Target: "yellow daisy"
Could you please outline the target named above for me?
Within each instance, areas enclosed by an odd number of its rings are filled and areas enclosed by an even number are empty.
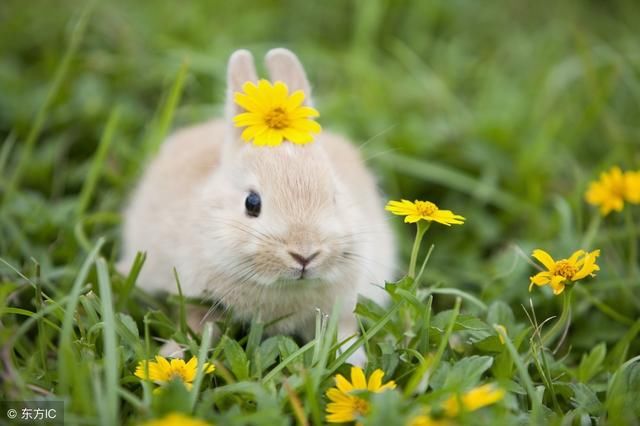
[[[622,212],[625,201],[635,204],[640,203],[640,172],[627,172],[623,173],[619,167],[614,166],[607,172],[601,173],[599,180],[591,183],[585,195],[586,202],[599,207],[601,213],[604,217],[612,211]]]
[[[435,203],[427,201],[418,201],[412,202],[404,199],[400,201],[389,201],[385,208],[388,211],[396,215],[405,216],[405,223],[415,223],[421,220],[434,221],[449,226],[453,224],[463,224],[465,219],[464,217],[455,214],[449,210],[440,210]]]
[[[174,412],[176,413],[171,413],[160,419],[156,419],[143,423],[143,426],[210,426],[210,424],[200,419],[193,418],[180,413]]]
[[[625,197],[628,202],[634,204],[640,204],[640,171],[627,171],[624,176],[625,176]]]
[[[457,416],[460,412],[462,403],[463,410],[467,412],[471,412],[495,403],[503,399],[505,395],[505,391],[492,384],[486,384],[481,386],[474,388],[460,396],[452,396],[443,403],[443,408],[446,415],[450,417]]]
[[[596,250],[589,253],[582,250],[578,250],[571,255],[569,259],[563,259],[556,261],[546,252],[540,249],[533,250],[532,256],[542,263],[547,270],[530,277],[531,282],[529,288],[530,292],[534,284],[539,286],[550,285],[555,295],[559,295],[564,291],[565,285],[569,281],[574,282],[589,276],[594,276],[594,272],[600,269],[596,262],[596,258],[600,255],[600,250]]]
[[[134,374],[141,379],[147,379],[153,381],[158,384],[163,385],[175,379],[182,381],[189,390],[191,388],[197,372],[198,362],[197,357],[192,357],[187,363],[182,359],[178,358],[169,360],[159,355],[155,357],[155,361],[140,361]],[[205,361],[204,368],[204,374],[210,374],[215,370],[215,366]],[[148,376],[145,374],[148,367]]]
[[[235,92],[234,101],[248,112],[237,114],[233,120],[236,127],[247,127],[240,136],[247,142],[253,141],[256,146],[279,146],[284,139],[297,144],[305,144],[313,141],[312,133],[319,133],[321,129],[320,125],[310,118],[319,116],[318,111],[311,107],[302,105],[305,95],[301,90],[296,91],[289,95],[287,84],[277,81],[272,85],[268,80],[260,80],[257,85],[252,82],[246,82],[243,86],[244,93]]]
[[[362,369],[358,367],[351,367],[351,382],[339,374],[335,376],[336,386],[329,389],[326,393],[331,402],[327,405],[326,409],[327,413],[326,420],[332,423],[341,423],[355,420],[359,416],[366,415],[370,409],[368,401],[355,395],[350,394],[354,391],[366,391],[378,393],[389,389],[393,389],[397,386],[393,380],[382,385],[382,380],[384,373],[382,370],[378,369],[373,372],[369,378],[368,382]]]

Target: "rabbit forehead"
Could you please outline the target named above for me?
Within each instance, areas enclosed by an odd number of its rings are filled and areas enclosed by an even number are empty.
[[[257,182],[258,190],[270,196],[280,207],[295,210],[298,206],[308,212],[321,209],[326,203],[332,203],[337,189],[333,170],[324,150],[314,146],[298,146],[291,144],[283,144],[282,146],[271,148],[246,147],[243,161],[254,176]]]

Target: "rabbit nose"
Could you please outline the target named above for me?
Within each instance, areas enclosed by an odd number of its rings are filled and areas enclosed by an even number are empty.
[[[303,256],[298,253],[289,251],[289,253],[294,260],[295,260],[304,268],[314,259],[321,253],[318,251],[306,257]]]

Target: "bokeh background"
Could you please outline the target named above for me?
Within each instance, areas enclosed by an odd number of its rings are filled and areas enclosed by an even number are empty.
[[[231,51],[247,47],[260,59],[271,47],[284,46],[294,50],[305,64],[324,127],[346,133],[362,150],[389,198],[428,199],[467,217],[468,223],[454,229],[433,226],[426,241],[436,244],[427,273],[427,284],[459,288],[489,300],[501,298],[524,318],[520,304],[529,304],[528,277],[533,271],[526,258],[534,247],[542,247],[561,258],[578,248],[602,248],[605,265],[597,281],[588,283],[591,297],[612,304],[624,315],[636,316],[638,282],[627,275],[626,242],[631,231],[620,215],[613,214],[598,224],[597,211],[584,203],[583,194],[589,181],[614,163],[626,169],[639,168],[640,96],[640,5],[635,1],[574,1],[507,2],[394,0],[256,1],[96,1],[82,34],[75,28],[88,3],[74,0],[2,0],[0,4],[0,174],[5,191],[25,151],[24,145],[40,110],[43,124],[14,195],[4,199],[0,244],[0,256],[11,264],[31,268],[37,260],[45,283],[72,278],[76,270],[69,266],[82,256],[82,239],[107,235],[112,259],[118,258],[119,212],[149,156],[149,140],[161,139],[168,130],[222,114],[225,66]],[[120,118],[81,230],[72,215],[108,119],[114,108],[120,108]],[[625,327],[577,301],[573,343],[584,348],[618,337]],[[541,316],[559,313],[559,302],[545,291],[532,294]],[[56,93],[50,89],[75,33],[77,48]],[[406,258],[414,230],[393,217]],[[175,111],[164,107],[175,101]]]

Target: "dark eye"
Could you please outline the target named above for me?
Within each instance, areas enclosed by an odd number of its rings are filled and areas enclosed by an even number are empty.
[[[246,197],[245,202],[246,214],[251,217],[257,217],[260,215],[261,207],[261,199],[260,195],[253,191]]]

